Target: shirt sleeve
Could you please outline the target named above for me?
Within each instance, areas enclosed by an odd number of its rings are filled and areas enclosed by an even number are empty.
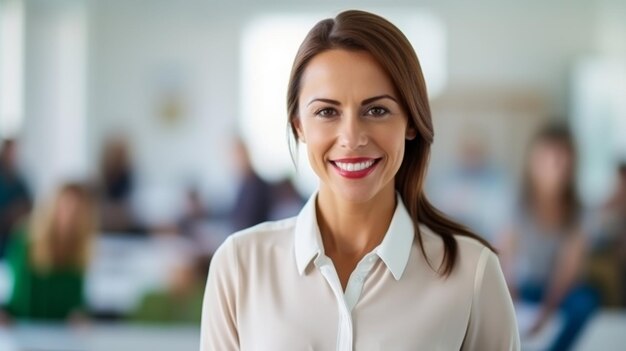
[[[501,351],[512,350],[516,351],[520,350],[520,339],[513,304],[497,257],[489,248],[484,248],[479,258],[474,285],[474,295],[470,315],[469,323],[465,339],[461,350]]]
[[[219,247],[213,256],[210,266],[204,295],[201,326],[200,351],[210,351],[217,350],[222,351],[239,350],[239,340],[237,328],[236,297],[238,285],[238,272],[237,261],[235,257],[235,249],[232,236]]]

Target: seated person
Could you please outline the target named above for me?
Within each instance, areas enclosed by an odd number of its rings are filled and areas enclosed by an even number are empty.
[[[596,290],[586,282],[581,273],[587,258],[587,239],[591,229],[586,215],[576,193],[575,183],[576,157],[573,138],[566,126],[557,124],[547,126],[536,135],[528,150],[520,197],[510,226],[506,234],[501,237],[503,241],[500,258],[513,298],[519,302],[534,304],[538,309],[538,314],[523,337],[531,338],[538,335],[557,310],[563,317],[563,325],[548,350],[570,350],[597,308],[599,301]]]
[[[31,320],[80,320],[84,318],[84,308],[83,291],[84,273],[90,258],[90,252],[95,232],[95,212],[92,194],[82,185],[73,183],[62,186],[47,209],[35,212],[30,221],[16,227],[11,236],[7,253],[7,262],[14,279],[14,285],[5,309],[8,317]]]
[[[172,265],[169,271],[166,288],[163,291],[157,290],[150,292],[144,296],[140,305],[131,318],[136,322],[145,323],[169,323],[200,324],[204,287],[206,274],[209,270],[205,268],[207,266],[202,259],[191,257],[182,258]]]

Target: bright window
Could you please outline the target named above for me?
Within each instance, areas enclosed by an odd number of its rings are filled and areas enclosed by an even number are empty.
[[[622,60],[596,57],[588,57],[578,61],[574,68],[573,75],[572,94],[573,126],[580,148],[580,160],[579,164],[581,193],[585,202],[592,206],[599,205],[609,197],[612,192],[617,173],[616,169],[617,163],[626,161],[626,139],[624,135],[626,131],[626,66]]]
[[[0,1],[0,137],[7,137],[16,134],[20,129],[23,116],[23,61],[24,23],[24,5],[22,1],[16,0]]]

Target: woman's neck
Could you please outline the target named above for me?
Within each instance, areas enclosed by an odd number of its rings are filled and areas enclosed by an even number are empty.
[[[355,202],[347,201],[327,188],[321,188],[317,198],[316,205],[317,220],[320,230],[325,251],[329,256],[338,255],[349,257],[360,258],[380,244],[388,228],[394,213],[396,204],[395,190],[392,186],[382,190],[372,198],[364,202]]]

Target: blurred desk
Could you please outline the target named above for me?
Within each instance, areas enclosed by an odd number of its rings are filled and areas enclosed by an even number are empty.
[[[85,282],[85,295],[87,303],[92,311],[96,313],[110,313],[124,314],[135,309],[146,292],[165,288],[170,267],[179,259],[183,259],[190,254],[193,244],[181,237],[135,237],[123,235],[113,235],[107,234],[99,237],[94,258],[88,270]]]
[[[191,326],[144,326],[121,324],[94,324],[76,328],[71,328],[61,324],[19,324],[8,328],[0,327],[0,350],[5,351],[132,351],[140,350],[161,351],[196,351],[199,347],[199,327]]]
[[[602,310],[592,319],[580,338],[575,348],[576,351],[594,351],[598,350],[607,351],[619,351],[626,350],[626,310]]]

